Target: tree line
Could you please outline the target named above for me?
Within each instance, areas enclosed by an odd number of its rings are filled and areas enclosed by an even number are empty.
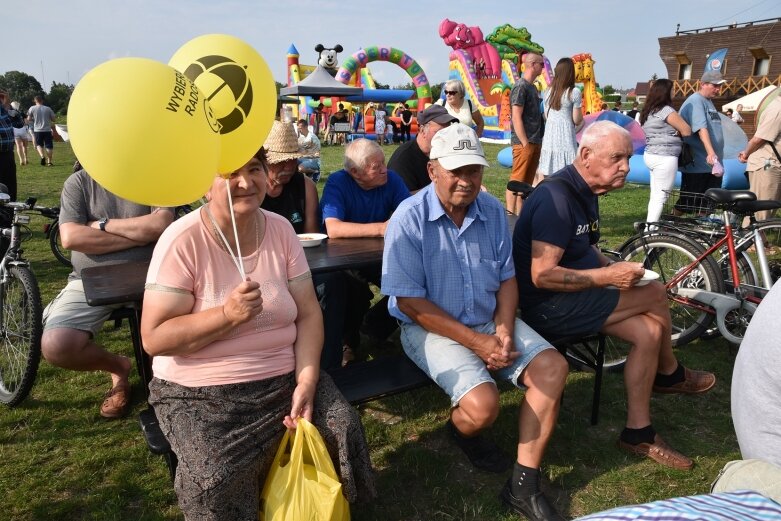
[[[67,116],[67,108],[74,86],[62,83],[52,82],[49,92],[47,93],[35,77],[20,71],[8,71],[0,76],[0,88],[8,92],[12,101],[18,101],[22,110],[26,111],[35,104],[33,98],[38,95],[44,97],[44,104],[48,106],[59,116]]]

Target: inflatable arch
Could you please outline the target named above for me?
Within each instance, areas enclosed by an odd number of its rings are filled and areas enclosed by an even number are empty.
[[[359,50],[341,64],[335,78],[344,84],[348,84],[352,76],[361,68],[374,61],[386,61],[396,64],[407,72],[416,88],[418,102],[417,106],[421,109],[432,102],[431,89],[424,71],[416,61],[402,50],[393,47],[379,46],[371,46]]]

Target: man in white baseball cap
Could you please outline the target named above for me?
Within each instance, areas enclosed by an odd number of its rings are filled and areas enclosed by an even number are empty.
[[[540,490],[540,464],[554,427],[568,370],[566,360],[545,340],[516,316],[518,295],[511,252],[511,239],[504,208],[494,196],[480,190],[484,166],[489,166],[475,131],[459,122],[438,131],[432,140],[428,172],[432,183],[398,205],[386,228],[381,293],[390,296],[389,313],[401,322],[401,340],[406,354],[451,397],[452,411],[445,429],[475,467],[500,474],[513,468],[511,476],[499,496],[508,507],[534,520],[563,520]],[[499,414],[499,393],[494,378],[507,380],[514,385],[527,388],[520,407],[518,451],[513,459],[480,433],[492,425]]]

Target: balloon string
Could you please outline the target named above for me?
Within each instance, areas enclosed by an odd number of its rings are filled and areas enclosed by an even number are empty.
[[[234,253],[221,229],[217,224],[209,209],[208,205],[204,204],[203,207],[207,214],[212,224],[214,229],[218,235],[230,257],[235,266],[241,275],[242,271],[241,268]],[[244,278],[242,275],[242,281]]]
[[[236,253],[239,265],[239,270],[242,280],[242,281],[246,280],[246,276],[243,263],[242,255],[240,247],[235,216],[234,211],[232,204],[232,197],[229,183],[229,179],[225,179],[227,193],[232,225],[233,229],[236,246],[237,253]]]

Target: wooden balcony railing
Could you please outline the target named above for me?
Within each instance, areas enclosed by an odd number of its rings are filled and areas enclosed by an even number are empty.
[[[720,97],[743,96],[772,85],[777,86],[781,86],[781,74],[774,77],[762,76],[750,76],[744,79],[734,78],[728,81],[721,86]],[[700,80],[675,80],[673,83],[672,98],[682,97],[686,97],[698,91],[700,86]]]

